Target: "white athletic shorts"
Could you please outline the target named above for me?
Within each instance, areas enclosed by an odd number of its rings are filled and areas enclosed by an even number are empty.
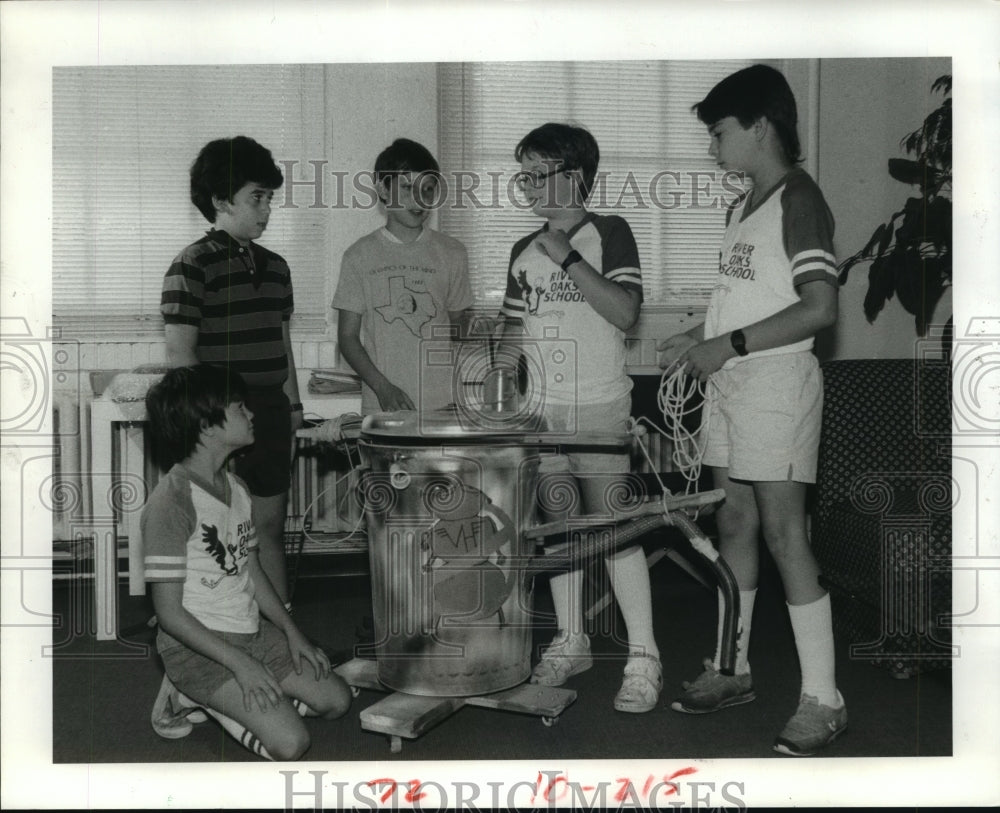
[[[706,404],[708,423],[703,465],[728,469],[729,479],[752,481],[782,481],[815,483],[823,401],[822,374],[816,358],[811,351],[754,357],[722,369],[713,375],[707,389]]]

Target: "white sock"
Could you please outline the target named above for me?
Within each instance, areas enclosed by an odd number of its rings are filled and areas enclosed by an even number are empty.
[[[647,561],[642,546],[634,546],[618,555],[606,559],[606,565],[614,594],[626,626],[630,654],[643,655],[659,658],[660,654],[654,638],[651,602],[651,591]]]
[[[304,702],[296,698],[291,698],[292,705],[298,713],[300,717],[314,717],[319,715]]]
[[[829,593],[806,605],[788,605],[789,612],[801,669],[801,693],[816,696],[821,704],[836,708],[843,702],[836,687],[835,678],[835,651],[832,627],[832,616]]]
[[[554,575],[550,579],[550,586],[556,617],[558,630],[569,637],[576,637],[584,634],[582,611],[583,569],[579,569]]]
[[[274,761],[257,736],[239,722],[211,708],[206,708],[207,713],[217,720],[224,729],[247,749],[260,756],[269,760]]]
[[[737,648],[735,668],[735,674],[746,674],[751,672],[748,661],[748,649],[754,604],[757,590],[740,590],[740,612],[737,641]],[[716,670],[721,669],[721,655],[723,643],[723,631],[725,611],[725,601],[724,594],[721,589],[717,589],[718,620],[717,629],[717,646],[713,664]]]

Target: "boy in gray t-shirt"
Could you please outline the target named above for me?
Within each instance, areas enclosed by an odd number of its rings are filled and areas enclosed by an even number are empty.
[[[332,307],[338,310],[338,344],[341,354],[362,379],[362,413],[408,409],[432,410],[456,401],[450,367],[430,365],[422,358],[422,339],[439,338],[450,330],[461,336],[472,295],[468,277],[466,248],[458,241],[425,226],[438,183],[439,164],[425,147],[407,139],[397,139],[377,157],[374,170],[376,189],[385,207],[386,225],[358,240],[345,251]]]

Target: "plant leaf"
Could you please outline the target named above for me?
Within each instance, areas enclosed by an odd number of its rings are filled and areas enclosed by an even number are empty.
[[[877,244],[881,246],[887,232],[890,240],[893,232],[888,224],[883,223],[879,225],[865,246],[860,253],[863,256],[870,255]],[[879,248],[877,254],[883,253],[883,249]]]
[[[917,314],[921,296],[921,279],[923,268],[922,259],[918,250],[911,248],[902,253],[893,270],[895,290],[900,303],[905,310],[912,314]]]
[[[923,264],[923,272],[920,277],[921,289],[921,297],[915,315],[916,332],[920,336],[924,336],[937,304],[940,300],[944,289],[942,273],[939,264],[939,260],[935,258],[926,258]]]
[[[951,246],[952,238],[952,204],[950,200],[944,197],[938,196],[928,202],[924,210],[924,221],[923,240],[932,244],[938,253]]]
[[[886,301],[892,297],[894,283],[890,260],[892,255],[876,258],[869,269],[869,286],[863,304],[866,317],[869,322],[873,322],[877,315],[883,308]]]
[[[947,94],[951,92],[952,86],[952,75],[943,75],[935,80],[932,86],[932,92],[936,92],[941,91]]]
[[[895,237],[897,250],[902,250],[914,243],[919,244],[923,231],[923,224],[924,198],[910,198],[906,201],[902,214],[902,219],[895,233]]]
[[[921,162],[908,159],[892,158],[888,160],[888,171],[891,177],[906,184],[917,185],[922,185],[925,175],[925,167]]]

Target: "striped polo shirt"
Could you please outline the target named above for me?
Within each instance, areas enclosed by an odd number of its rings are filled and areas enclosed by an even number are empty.
[[[161,297],[161,312],[166,323],[198,327],[197,356],[200,362],[229,367],[240,373],[249,387],[263,389],[279,388],[287,378],[288,364],[283,337],[283,322],[290,319],[294,307],[289,267],[281,256],[252,242],[245,248],[224,231],[212,229],[203,237],[185,248],[175,259],[165,275]]]

